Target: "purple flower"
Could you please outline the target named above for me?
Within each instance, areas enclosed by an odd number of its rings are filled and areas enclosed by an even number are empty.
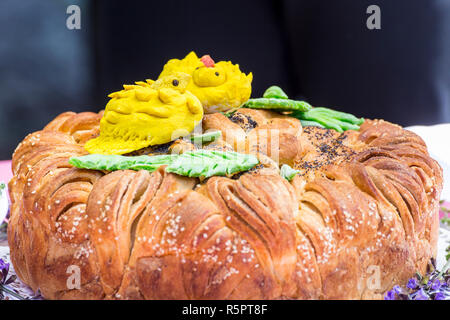
[[[440,292],[436,293],[436,294],[434,298],[434,300],[445,300],[445,296],[444,293]]]
[[[391,290],[387,292],[384,298],[384,300],[395,300],[396,296],[396,294],[392,291],[394,290]]]
[[[392,289],[392,291],[396,294],[401,294],[403,290],[402,289],[399,285],[395,285]]]
[[[5,282],[9,271],[9,267],[10,267],[9,263],[5,263],[0,257],[0,283],[4,283]]]
[[[417,288],[418,284],[418,282],[416,278],[412,278],[408,281],[407,286],[408,288],[413,289]]]
[[[399,296],[403,294],[404,296],[404,292],[403,290],[399,285],[395,285],[390,291],[386,292],[384,299],[387,300],[396,300]]]
[[[429,297],[425,292],[423,288],[422,288],[419,290],[412,296],[414,300],[428,300],[429,298]]]
[[[440,280],[438,279],[434,279],[432,282],[431,279],[428,283],[428,284],[432,290],[437,291],[435,290],[439,290],[439,288],[440,288],[442,284]]]
[[[9,289],[7,286],[15,281],[17,277],[16,275],[11,275],[8,279],[7,277],[9,272],[10,264],[5,262],[4,260],[0,258],[0,300],[3,300],[5,296],[4,295],[5,292],[21,300],[24,299],[18,293],[13,290]]]

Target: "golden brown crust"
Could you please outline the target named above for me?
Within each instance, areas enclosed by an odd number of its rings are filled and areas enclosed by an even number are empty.
[[[437,162],[430,158],[422,139],[400,127],[381,120],[366,120],[359,132],[338,133],[330,130],[309,127],[303,128],[298,120],[267,111],[242,109],[230,120],[219,113],[204,116],[204,129],[221,129],[224,138],[214,143],[219,147],[257,153],[261,160],[267,155],[268,162],[288,163],[301,171],[290,184],[279,175],[276,169],[246,173],[235,179],[214,176],[200,184],[198,180],[167,173],[161,168],[155,172],[118,171],[110,173],[72,168],[67,161],[69,157],[85,154],[82,144],[97,134],[101,113],[63,113],[42,130],[28,135],[13,154],[13,178],[9,184],[12,203],[8,238],[15,270],[21,279],[49,299],[376,299],[393,285],[404,281],[416,271],[423,271],[437,249],[438,201],[442,186],[442,172]],[[78,266],[81,272],[81,288],[68,289],[68,266]],[[277,145],[277,149],[261,146],[262,137],[272,137],[276,131],[280,138],[269,138],[268,145]],[[369,285],[374,272],[380,273],[379,287]],[[269,139],[279,139],[278,145]]]

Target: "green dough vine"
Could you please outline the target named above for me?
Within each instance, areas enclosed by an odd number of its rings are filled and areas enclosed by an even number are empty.
[[[290,115],[300,120],[303,126],[316,126],[324,128],[333,129],[339,132],[342,132],[346,130],[359,130],[359,126],[364,122],[364,118],[358,118],[351,114],[337,111],[328,108],[320,107],[313,107],[308,103],[304,101],[291,100],[283,90],[277,86],[270,86],[265,92],[262,98],[250,99],[240,106],[246,108],[271,110],[281,112],[291,112]]]

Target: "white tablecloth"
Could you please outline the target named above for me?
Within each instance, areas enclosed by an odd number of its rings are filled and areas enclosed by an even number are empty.
[[[439,162],[443,169],[444,177],[444,188],[440,198],[450,201],[450,187],[447,185],[450,184],[450,123],[431,126],[415,126],[404,128],[412,131],[421,136],[427,145],[430,155]]]

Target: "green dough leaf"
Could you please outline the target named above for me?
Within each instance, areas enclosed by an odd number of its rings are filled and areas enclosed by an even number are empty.
[[[294,169],[288,165],[287,164],[283,164],[280,171],[280,175],[287,180],[290,181],[295,177],[295,175],[299,173],[299,171]]]
[[[277,111],[294,111],[305,112],[311,110],[312,106],[306,102],[302,101],[298,101],[289,99],[269,98],[259,98],[255,99],[250,99],[243,103],[242,107],[256,109],[265,109]]]
[[[212,150],[198,150],[194,151],[188,151],[178,156],[166,169],[167,172],[172,172],[180,175],[192,177],[205,177],[231,175],[238,172],[247,171],[259,163],[258,159],[253,155],[227,151],[227,152]]]
[[[322,128],[326,128],[323,125],[317,122],[308,120],[300,120],[301,123],[303,127],[310,126],[314,126]]]
[[[166,171],[189,177],[204,177],[230,175],[238,172],[247,171],[259,163],[258,159],[252,155],[233,152],[224,152],[212,150],[201,150],[189,151],[182,154],[147,156],[148,155],[136,156],[104,155],[94,154],[83,156],[70,158],[69,163],[78,168],[85,169],[115,171],[116,170],[146,170],[152,172],[156,170],[163,165],[168,165]]]
[[[169,165],[177,155],[163,155],[149,156],[145,155],[139,156],[129,156],[111,155],[89,154],[89,155],[77,157],[73,157],[69,159],[69,163],[78,168],[98,170],[105,170],[110,171],[131,169],[132,170],[147,170],[152,172],[158,169],[162,165]]]
[[[364,122],[364,118],[358,118],[351,114],[337,111],[330,109],[322,107],[312,108],[312,109],[305,112],[294,111],[291,115],[302,121],[302,125],[313,125],[318,124],[325,128],[332,129],[341,132],[348,130],[359,130],[359,125]]]
[[[271,86],[264,92],[263,97],[264,98],[286,99],[288,99],[288,97],[287,95],[280,87],[276,86]]]
[[[214,131],[199,135],[192,135],[190,138],[193,143],[198,144],[203,144],[208,143],[214,141],[220,137],[221,137],[222,134],[221,131],[216,130],[218,131]]]

